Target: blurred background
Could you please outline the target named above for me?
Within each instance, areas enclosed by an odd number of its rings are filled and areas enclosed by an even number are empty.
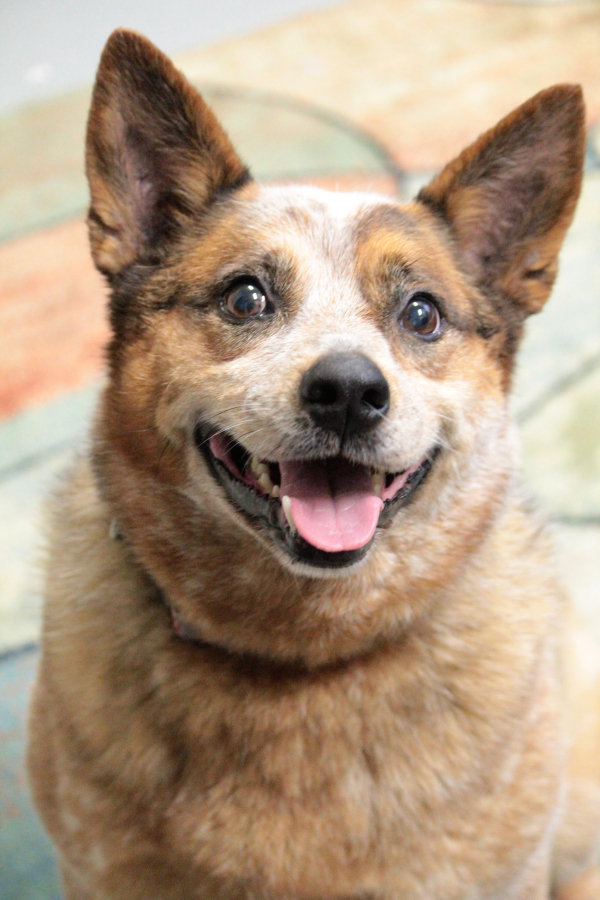
[[[1,0],[0,11],[0,900],[59,900],[52,853],[28,802],[23,765],[24,721],[39,632],[42,500],[71,454],[84,440],[103,376],[103,347],[107,341],[106,288],[91,263],[84,224],[87,190],[83,173],[83,139],[91,86],[102,46],[113,28],[126,25],[145,34],[174,59],[212,105],[257,177],[273,181],[306,181],[337,189],[369,188],[408,199],[433,173],[480,133],[541,88],[563,81],[582,83],[587,99],[589,132],[586,175],[577,215],[563,249],[560,276],[546,311],[530,320],[516,379],[513,405],[522,431],[524,476],[554,527],[562,576],[588,629],[600,639],[600,127],[600,4],[597,0],[497,2],[482,0],[257,0],[107,0],[93,5],[82,0]]]

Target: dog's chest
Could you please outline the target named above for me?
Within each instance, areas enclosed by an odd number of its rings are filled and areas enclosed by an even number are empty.
[[[209,872],[224,883],[260,885],[266,896],[347,897],[362,896],[387,897],[400,883],[407,894],[443,881],[449,898],[455,876],[458,886],[462,852],[472,856],[472,842],[479,826],[484,829],[495,816],[507,815],[509,794],[490,800],[481,789],[482,763],[492,781],[508,748],[491,747],[460,723],[452,704],[431,686],[417,688],[419,671],[408,666],[399,677],[396,662],[382,678],[383,672],[357,671],[317,682],[240,694],[241,702],[219,704],[201,720],[190,720],[189,759],[179,790],[165,820],[170,842],[200,871]],[[454,859],[443,851],[453,829]],[[460,821],[468,822],[469,835],[461,833]]]
[[[384,695],[374,702],[369,682],[359,670],[315,679],[247,679],[223,693],[215,690],[202,715],[188,719],[187,747],[192,748],[181,787],[168,814],[168,828],[174,845],[185,850],[198,866],[230,878],[269,883],[280,892],[307,888],[310,896],[327,871],[340,885],[339,895],[352,896],[357,875],[376,869],[382,823],[396,816],[389,810],[400,802],[391,785],[402,780],[401,716]]]

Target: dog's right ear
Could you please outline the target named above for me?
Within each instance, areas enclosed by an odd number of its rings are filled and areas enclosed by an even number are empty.
[[[95,84],[88,123],[86,149],[86,169],[91,191],[91,203],[88,220],[93,259],[100,271],[112,277],[134,262],[156,263],[186,220],[200,215],[217,195],[241,186],[249,179],[249,174],[214,115],[196,91],[157,48],[142,36],[130,31],[118,30],[111,35],[102,54]]]

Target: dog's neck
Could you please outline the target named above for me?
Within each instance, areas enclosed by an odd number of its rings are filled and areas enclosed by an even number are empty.
[[[166,544],[162,553],[124,525],[111,524],[111,538],[124,541],[136,564],[153,587],[152,594],[167,609],[172,629],[183,643],[214,647],[220,651],[273,664],[318,669],[370,653],[374,647],[398,641],[456,591],[466,560],[478,550],[495,518],[489,511],[486,518],[480,509],[479,524],[466,539],[464,531],[458,544],[449,527],[447,540],[438,539],[435,547],[420,547],[418,560],[398,550],[405,544],[404,536],[386,532],[358,570],[328,579],[294,575],[269,553],[258,551],[254,539],[241,532],[233,549],[226,528],[222,529],[219,541],[215,540],[214,525],[196,536],[196,552],[183,559]],[[416,564],[428,553],[437,561],[425,566]]]

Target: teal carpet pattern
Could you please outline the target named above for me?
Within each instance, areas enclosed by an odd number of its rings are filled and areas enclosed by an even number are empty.
[[[25,745],[26,721],[29,696],[37,664],[38,652],[34,647],[7,654],[0,659],[0,900],[60,900],[61,895],[52,846],[41,826],[30,800],[25,771]]]

